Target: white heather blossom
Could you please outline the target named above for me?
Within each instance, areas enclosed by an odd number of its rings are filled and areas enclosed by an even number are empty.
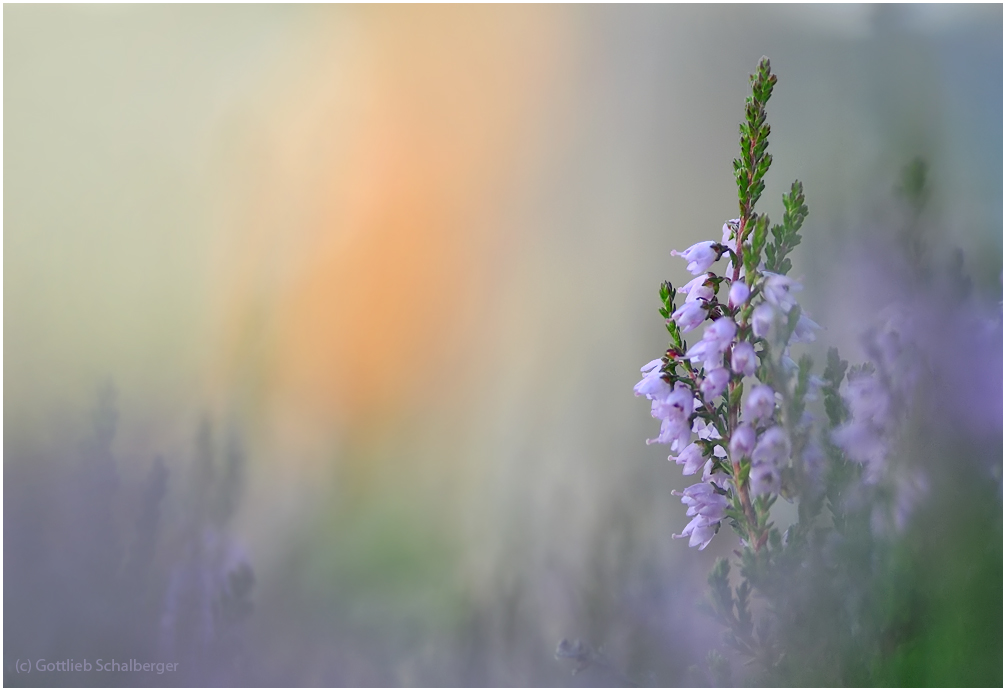
[[[670,456],[667,460],[673,460],[679,465],[684,466],[682,471],[684,475],[693,475],[706,463],[706,459],[703,454],[702,449],[697,443],[691,443],[676,457]]]
[[[645,373],[641,381],[636,384],[633,389],[636,396],[644,396],[651,400],[662,399],[671,393],[671,387],[662,377],[661,364],[661,360],[656,360],[643,367]]]
[[[686,301],[684,304],[672,313],[671,318],[677,325],[681,333],[686,333],[696,328],[705,320],[707,313],[706,307],[702,301]]]
[[[683,492],[673,491],[688,508],[685,515],[694,517],[680,534],[671,536],[677,538],[689,537],[689,546],[704,549],[715,534],[718,524],[725,516],[726,510],[729,506],[729,501],[725,495],[717,493],[711,484],[703,482],[686,488]]]
[[[708,371],[722,365],[722,355],[730,345],[737,329],[736,325],[731,318],[723,317],[714,321],[706,330],[701,340],[686,352],[686,357],[693,361],[701,360]]]
[[[815,332],[823,328],[804,314],[801,313],[789,342],[790,345],[797,343],[810,343],[816,341],[816,336]]]
[[[736,460],[742,457],[750,456],[755,446],[756,436],[754,428],[749,424],[740,424],[734,431],[729,442],[729,449],[731,457]]]
[[[656,444],[667,444],[671,445],[672,451],[682,447],[687,444],[690,438],[690,431],[685,425],[684,427],[673,419],[663,418],[661,421],[661,426],[660,431],[657,437],[645,440],[647,445]]]
[[[649,362],[645,365],[640,368],[640,373],[646,374],[650,372],[655,368],[660,366],[664,363],[660,357]]]
[[[670,254],[673,256],[680,256],[689,262],[686,268],[693,275],[698,275],[707,271],[710,267],[718,258],[718,253],[714,248],[715,242],[711,241],[704,241],[695,244],[682,252],[673,249]]]
[[[757,364],[757,356],[753,347],[748,341],[742,341],[735,344],[732,351],[731,362],[731,367],[734,372],[746,376],[750,376],[754,375]]]
[[[802,290],[802,285],[786,276],[765,271],[764,276],[763,292],[768,302],[780,308],[783,312],[788,313],[796,303],[793,293]]]
[[[651,414],[662,421],[660,433],[656,438],[647,440],[647,444],[658,443],[671,445],[672,451],[686,446],[689,442],[691,434],[690,416],[693,411],[694,398],[690,388],[678,382],[670,393],[663,399],[654,399],[651,408]]]
[[[681,500],[688,508],[686,515],[691,516],[700,515],[712,521],[718,521],[724,519],[726,510],[729,506],[729,501],[726,496],[718,493],[709,482],[700,482],[687,488],[680,494]]]
[[[771,418],[775,409],[775,393],[770,386],[764,384],[760,384],[753,387],[748,394],[743,406],[743,413],[745,420],[752,423],[767,420]]]
[[[693,289],[689,292],[685,302],[704,301],[708,301],[712,299],[715,293],[713,287],[705,284],[701,284]]]
[[[686,293],[686,297],[685,302],[693,302],[699,300],[710,300],[714,294],[713,288],[705,284],[711,274],[701,274],[683,286],[679,291]]]
[[[701,516],[695,516],[684,529],[681,534],[672,534],[672,538],[680,538],[689,537],[689,547],[696,547],[700,550],[704,549],[715,535],[718,522],[711,523],[705,518]]]
[[[750,294],[750,290],[744,281],[738,280],[731,285],[728,300],[728,308],[735,309],[747,302],[747,300]]]
[[[707,401],[710,401],[723,393],[730,379],[730,371],[723,367],[708,370],[700,386],[700,390]]]
[[[751,316],[751,325],[754,335],[759,338],[767,338],[771,330],[775,317],[775,313],[771,305],[763,302],[754,309]]]
[[[719,433],[714,425],[706,422],[697,416],[693,424],[692,431],[695,432],[699,439],[708,440],[721,438]],[[701,405],[700,401],[697,405]]]
[[[774,493],[778,493],[781,488],[781,477],[777,468],[773,465],[769,463],[756,463],[752,465],[749,477],[750,487],[752,494],[757,495]]]
[[[766,431],[758,441],[751,455],[752,460],[756,463],[766,463],[777,464],[789,458],[791,451],[791,445],[788,435],[782,426],[774,426]]]

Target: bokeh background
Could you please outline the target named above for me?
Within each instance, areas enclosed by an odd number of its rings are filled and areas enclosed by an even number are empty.
[[[624,683],[703,684],[697,666],[718,633],[695,609],[712,561],[729,543],[697,553],[669,537],[685,524],[684,509],[670,491],[688,484],[662,448],[643,445],[655,423],[631,392],[641,366],[665,348],[655,289],[688,276],[668,250],[719,237],[722,221],[737,215],[731,165],[749,74],[764,53],[780,79],[769,108],[775,162],[761,206],[777,218],[779,196],[795,177],[804,181],[811,214],[793,265],[808,286],[804,303],[831,341],[855,352],[857,295],[837,257],[890,222],[898,172],[916,156],[928,161],[933,191],[927,210],[933,243],[960,247],[977,288],[1002,299],[1002,6],[4,6],[4,582],[4,682],[11,684],[550,685]],[[15,658],[180,660],[176,675],[16,674]],[[613,662],[575,675],[553,653],[562,637],[587,641]]]

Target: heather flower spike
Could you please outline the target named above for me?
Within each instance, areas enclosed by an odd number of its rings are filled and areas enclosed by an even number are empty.
[[[712,614],[730,630],[726,640],[736,651],[769,670],[800,663],[756,627],[749,603],[754,592],[770,602],[763,612],[784,612],[788,582],[812,591],[823,583],[800,584],[798,578],[830,578],[835,546],[850,538],[849,525],[870,526],[878,537],[905,528],[915,505],[929,492],[926,477],[914,472],[895,475],[889,467],[907,405],[925,375],[947,367],[923,369],[918,350],[930,346],[948,313],[936,311],[929,323],[914,324],[909,311],[896,304],[864,340],[872,362],[851,368],[832,347],[823,372],[815,374],[811,358],[800,349],[817,340],[823,328],[803,312],[798,297],[804,286],[788,275],[808,210],[799,180],[783,195],[781,223],[772,225],[767,215],[756,211],[770,166],[766,106],[777,80],[764,57],[752,77],[740,130],[740,156],[732,163],[740,207],[738,216],[722,222],[719,241],[709,238],[670,255],[683,258],[692,278],[677,289],[668,281],[660,285],[661,310],[671,341],[661,357],[644,366],[634,392],[651,400],[651,415],[660,421],[659,435],[646,443],[670,444],[672,459],[687,477],[701,473],[701,480],[679,493],[688,522],[675,538],[688,538],[688,546],[703,550],[728,526],[733,530],[741,576],[737,586],[728,579],[730,563],[721,559],[710,577]],[[798,504],[794,521],[784,532],[773,522],[772,507],[779,498]],[[996,326],[1001,340],[1002,317]]]

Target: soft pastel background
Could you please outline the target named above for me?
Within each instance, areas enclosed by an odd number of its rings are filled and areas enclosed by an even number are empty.
[[[1002,6],[8,6],[4,7],[4,424],[5,684],[619,684],[597,669],[575,676],[552,656],[561,637],[588,640],[637,678],[663,684],[701,683],[691,670],[717,633],[694,609],[713,558],[730,550],[729,539],[699,554],[669,537],[684,525],[684,508],[669,492],[688,484],[661,448],[643,445],[656,424],[630,392],[640,365],[662,353],[665,337],[656,311],[658,282],[687,276],[668,250],[719,237],[721,222],[737,214],[731,166],[749,73],[764,53],[781,79],[769,107],[774,158],[763,210],[779,216],[778,196],[796,176],[805,182],[811,214],[793,270],[809,284],[804,302],[834,343],[855,349],[855,334],[845,328],[855,287],[843,283],[839,250],[885,224],[899,170],[916,155],[929,161],[935,191],[929,209],[939,243],[963,247],[966,265],[981,288],[1002,289]],[[77,657],[184,661],[175,678],[16,676],[13,659]],[[127,580],[137,599],[119,603]]]

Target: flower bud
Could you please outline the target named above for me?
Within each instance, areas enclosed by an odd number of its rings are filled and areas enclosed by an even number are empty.
[[[757,363],[757,356],[752,345],[746,341],[742,341],[734,345],[731,360],[731,366],[734,372],[746,376],[750,376],[754,375]]]
[[[738,280],[732,284],[729,292],[728,305],[731,309],[735,309],[746,302],[750,294],[750,290],[744,281]]]
[[[729,444],[729,449],[731,457],[736,460],[742,457],[750,456],[755,446],[755,430],[750,424],[742,424],[735,429],[731,437]]]
[[[730,379],[730,373],[725,367],[720,367],[708,371],[700,386],[700,390],[706,401],[710,401],[723,393]]]

